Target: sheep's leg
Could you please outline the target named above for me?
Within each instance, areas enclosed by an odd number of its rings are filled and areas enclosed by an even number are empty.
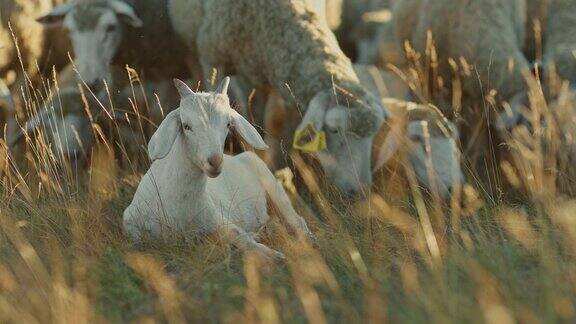
[[[280,252],[274,250],[260,243],[256,242],[253,235],[245,231],[239,227],[233,224],[221,225],[218,231],[226,240],[236,247],[244,252],[251,251],[257,252],[267,258],[274,259],[285,259],[285,256]]]

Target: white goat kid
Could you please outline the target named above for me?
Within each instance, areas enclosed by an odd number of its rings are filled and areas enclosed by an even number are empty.
[[[267,194],[277,207],[285,223],[298,234],[310,235],[305,221],[294,210],[286,193],[262,160],[255,153],[247,152],[234,156],[223,155],[224,143],[230,128],[234,128],[245,141],[257,149],[267,149],[266,145],[254,127],[230,106],[227,94],[229,78],[225,78],[215,93],[195,93],[182,81],[174,80],[181,97],[180,107],[167,115],[149,142],[148,149],[152,164],[148,172],[144,175],[131,204],[124,212],[124,226],[128,235],[136,242],[146,235],[156,238],[180,232],[190,234],[222,234],[231,243],[242,250],[252,250],[271,258],[283,258],[282,254],[255,241],[255,237],[269,219],[266,203]]]

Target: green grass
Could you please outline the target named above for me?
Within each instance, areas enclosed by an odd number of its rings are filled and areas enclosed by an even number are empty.
[[[320,318],[330,322],[358,322],[378,319],[381,314],[390,322],[415,323],[429,322],[442,323],[505,323],[508,319],[521,322],[568,323],[576,320],[576,265],[575,250],[562,228],[553,224],[547,214],[532,212],[525,219],[537,235],[529,249],[512,237],[498,219],[497,208],[486,206],[473,217],[463,219],[460,232],[447,234],[440,261],[434,263],[419,236],[404,233],[391,223],[346,210],[335,215],[335,223],[324,223],[315,217],[308,220],[318,239],[315,247],[300,246],[282,234],[281,226],[276,221],[273,232],[279,235],[267,238],[269,244],[288,253],[288,262],[272,264],[206,239],[175,242],[150,242],[140,246],[132,246],[123,238],[120,225],[121,213],[135,187],[124,185],[115,197],[106,199],[84,192],[63,202],[62,197],[44,198],[28,204],[14,197],[2,201],[2,232],[0,239],[0,278],[0,318],[4,321],[12,320],[10,308],[42,322],[75,316],[89,321],[108,321],[116,323],[146,319],[226,322],[276,319],[283,322],[304,323]],[[29,260],[30,251],[19,247],[29,244],[38,256],[38,264]],[[80,307],[68,295],[82,296],[86,305]],[[154,260],[142,268],[134,265],[135,259]],[[418,226],[418,217],[412,215],[408,221]]]
[[[142,148],[119,149],[140,154],[136,161],[126,161],[128,155],[110,159],[100,137],[91,162],[78,179],[70,175],[45,144],[28,139],[27,157],[17,156],[9,168],[0,163],[0,323],[89,322],[194,322],[383,323],[576,323],[576,200],[555,191],[558,180],[570,182],[570,176],[558,176],[546,171],[556,167],[553,151],[549,156],[539,156],[519,145],[509,154],[521,162],[516,175],[520,180],[514,188],[486,187],[480,174],[492,174],[465,157],[470,183],[482,195],[480,200],[470,195],[466,212],[457,212],[415,194],[417,188],[405,182],[406,196],[389,198],[383,188],[377,188],[368,203],[351,206],[317,188],[316,182],[325,183],[324,179],[302,177],[298,184],[299,197],[293,196],[293,201],[318,239],[314,242],[298,242],[286,234],[280,222],[274,220],[265,243],[285,253],[287,261],[272,263],[238,251],[209,238],[144,243],[136,247],[125,239],[121,226],[122,212],[128,205],[147,163]],[[294,156],[297,171],[304,175],[307,168]],[[105,143],[116,149],[121,145],[117,138]],[[26,114],[31,115],[36,107],[31,99],[31,107],[25,107]],[[506,183],[506,175],[499,176],[491,182]],[[130,125],[137,134],[143,129],[135,122]],[[525,139],[513,137],[509,140],[518,144]],[[0,149],[0,161],[8,159]]]

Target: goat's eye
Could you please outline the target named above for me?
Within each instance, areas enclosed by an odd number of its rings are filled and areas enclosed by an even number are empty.
[[[232,127],[232,123],[230,122],[227,123],[227,128],[231,128]]]
[[[189,131],[193,130],[192,129],[190,125],[186,124],[183,125],[184,130]]]
[[[116,30],[116,26],[114,25],[110,25],[106,28],[106,32],[109,33],[111,33],[115,31]]]

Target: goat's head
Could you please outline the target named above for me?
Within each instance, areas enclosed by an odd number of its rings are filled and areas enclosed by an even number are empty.
[[[111,75],[111,65],[121,45],[125,31],[127,26],[134,27],[141,27],[143,23],[131,6],[120,0],[94,0],[96,1],[76,2],[71,1],[56,7],[48,14],[37,20],[46,25],[61,24],[69,31],[75,55],[75,63],[82,79],[90,86],[95,85],[100,81],[110,79]]]
[[[454,185],[462,185],[463,179],[460,162],[461,153],[457,144],[459,138],[458,131],[455,125],[449,121],[434,106],[424,106],[408,103],[405,109],[404,120],[392,119],[398,123],[390,125],[390,129],[377,154],[377,160],[374,170],[376,171],[383,167],[389,160],[398,155],[405,157],[414,171],[419,184],[430,192],[437,192],[442,199],[448,199]]]
[[[311,128],[323,137],[319,138],[323,143],[311,150],[303,150],[313,154],[318,160],[326,175],[346,198],[360,198],[372,184],[371,161],[372,157],[371,150],[373,139],[382,124],[387,113],[378,98],[362,88],[358,98],[338,89],[334,90],[330,89],[319,92],[311,101],[301,123],[296,130],[295,148],[302,148],[300,141],[307,130]]]
[[[230,79],[226,77],[215,92],[205,93],[198,93],[193,91],[183,82],[179,80],[174,80],[177,89],[181,97],[180,107],[168,114],[152,137],[148,145],[149,155],[152,161],[165,158],[170,152],[174,145],[182,145],[181,150],[184,157],[194,166],[198,168],[211,178],[219,175],[222,169],[224,144],[230,128],[234,129],[247,143],[258,149],[266,149],[267,145],[254,127],[236,111],[231,108],[227,94]]]

